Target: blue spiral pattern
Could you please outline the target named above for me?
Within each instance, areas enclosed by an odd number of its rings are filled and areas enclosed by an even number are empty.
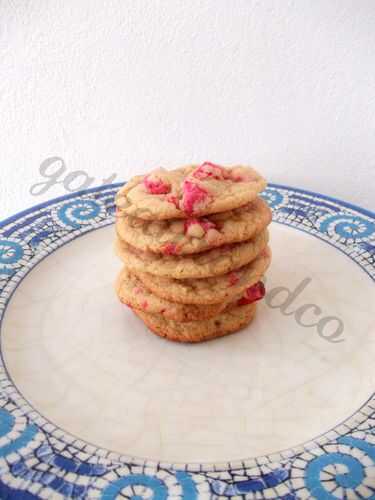
[[[338,213],[340,214],[333,215],[323,218],[320,224],[320,230],[325,233],[328,233],[334,236],[336,234],[342,238],[347,239],[361,240],[374,235],[375,231],[375,224],[369,220],[359,216],[344,214]]]
[[[0,239],[0,265],[9,265],[17,263],[23,256],[24,252],[23,248],[20,243],[13,241],[4,239]]]
[[[140,487],[151,490],[153,500],[166,500],[168,496],[168,489],[164,482],[155,477],[149,476],[142,474],[136,474],[123,477],[110,484],[102,491],[102,500],[115,500],[122,490],[126,490],[128,486],[135,487]],[[124,496],[130,500],[143,499],[142,494],[133,494],[132,492],[134,488],[129,488],[130,492],[129,495],[124,491]]]
[[[56,210],[56,216],[57,222],[63,225],[74,229],[78,229],[82,226],[92,224],[99,219],[104,210],[102,205],[96,200],[80,200],[76,201],[65,203]]]
[[[265,200],[270,207],[275,210],[283,206],[287,205],[288,199],[287,194],[279,190],[275,190],[267,189],[261,193],[261,197]]]
[[[20,241],[10,238],[0,238],[0,278],[4,277],[5,279],[12,277],[15,272],[23,267],[32,256],[32,252],[28,246],[24,241]]]
[[[309,444],[308,452],[300,451],[276,457],[266,457],[262,460],[219,468],[213,464],[207,467],[186,466],[186,470],[177,470],[169,464],[137,464],[125,457],[114,457],[107,452],[77,441],[44,420],[22,399],[12,384],[0,359],[0,498],[31,500],[57,497],[67,499],[101,498],[107,500],[114,498],[127,498],[133,500],[189,500],[225,498],[295,500],[302,498],[328,499],[347,498],[375,498],[375,396],[359,413],[361,425],[347,424],[347,432],[329,440],[324,436]],[[0,225],[0,319],[16,285],[28,270],[46,255],[73,238],[114,221],[113,214],[115,187],[95,189],[91,194],[73,195],[22,215],[16,219]],[[313,234],[343,251],[375,279],[375,216],[336,201],[284,187],[270,186],[262,195],[272,208],[275,221]]]
[[[38,428],[34,425],[29,425],[24,428],[17,436],[13,438],[10,442],[0,446],[0,457],[4,457],[25,447],[32,441],[38,432]],[[16,421],[13,415],[3,409],[0,409],[0,438],[6,436],[13,431]]]
[[[306,471],[306,485],[308,490],[316,499],[333,500],[337,499],[337,496],[331,494],[325,489],[323,481],[320,478],[321,472],[329,465],[335,465],[333,466],[343,465],[347,468],[347,472],[343,474],[337,474],[336,478],[335,478],[337,485],[347,489],[354,489],[363,483],[362,482],[365,476],[363,467],[359,460],[352,456],[347,456],[340,453],[329,453],[311,461],[308,465]]]
[[[184,500],[197,500],[198,496],[198,492],[197,485],[189,473],[182,471],[178,471],[172,474],[164,471],[151,470],[149,473],[140,473],[132,474],[127,471],[114,481],[110,481],[103,489],[101,493],[102,500],[115,500],[121,494],[122,497],[130,500],[145,500],[148,498],[155,500],[166,500],[171,496],[171,492],[174,492],[173,496],[176,500],[180,498]],[[207,483],[207,492],[209,488]]]
[[[334,493],[335,489],[339,489],[344,492],[345,498],[375,498],[375,480],[374,482],[374,491],[369,489],[365,497],[363,490],[360,497],[358,489],[365,481],[367,482],[372,477],[375,479],[375,445],[352,436],[345,436],[338,439],[339,445],[346,445],[338,451],[325,453],[315,458],[308,463],[306,469],[306,488],[313,497],[319,500],[335,500],[339,497]],[[332,489],[332,484],[325,482],[322,478],[322,473],[328,470],[328,466],[333,466],[333,470],[336,471],[331,480],[334,489]],[[372,461],[373,467],[361,462],[360,456],[353,456],[353,449],[358,449]],[[338,466],[343,466],[344,471],[338,472]],[[328,484],[330,485],[330,490],[326,489]]]

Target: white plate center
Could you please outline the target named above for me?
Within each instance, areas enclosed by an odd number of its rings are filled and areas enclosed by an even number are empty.
[[[274,259],[267,279],[268,299],[259,306],[256,319],[249,328],[240,333],[198,345],[181,345],[163,340],[148,332],[139,319],[117,301],[112,285],[120,265],[112,251],[113,227],[98,230],[63,247],[36,267],[18,288],[7,310],[2,331],[2,345],[6,364],[13,380],[26,399],[45,417],[68,432],[96,445],[129,455],[169,461],[225,461],[266,454],[297,445],[328,430],[355,412],[370,396],[375,384],[375,348],[374,321],[371,313],[375,298],[373,284],[368,276],[346,256],[320,240],[274,223],[271,228]]]

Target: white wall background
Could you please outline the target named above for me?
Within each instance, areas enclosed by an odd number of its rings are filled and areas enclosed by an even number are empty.
[[[30,185],[40,181],[39,166],[49,156],[61,156],[68,171],[85,169],[97,184],[114,172],[123,180],[135,173],[160,165],[171,167],[187,162],[209,160],[224,163],[249,162],[259,167],[270,180],[319,191],[375,210],[375,2],[371,0],[188,0],[155,1],[135,0],[15,0],[0,2],[0,218],[31,205],[64,193],[64,186],[57,185],[42,196],[30,196]]]

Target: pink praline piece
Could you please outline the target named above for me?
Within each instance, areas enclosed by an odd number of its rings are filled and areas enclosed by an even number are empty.
[[[224,168],[219,165],[209,162],[205,162],[202,164],[193,171],[191,175],[195,178],[201,180],[210,179],[222,180],[226,178],[226,172]]]
[[[182,208],[187,214],[191,215],[198,211],[201,207],[205,205],[209,197],[208,192],[197,184],[188,180],[184,180],[182,188],[183,192],[183,196],[181,202]]]
[[[154,174],[150,174],[145,176],[143,183],[145,186],[147,191],[151,194],[166,194],[170,192],[170,185],[159,178]]]
[[[265,287],[263,283],[264,282],[259,281],[254,285],[246,289],[242,298],[238,300],[238,305],[245,305],[262,299],[265,295]]]

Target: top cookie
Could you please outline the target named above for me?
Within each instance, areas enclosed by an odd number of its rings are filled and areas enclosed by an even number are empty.
[[[119,191],[116,197],[116,203],[119,214],[125,214],[148,220],[162,220],[176,218],[185,218],[200,216],[227,211],[240,207],[252,201],[266,186],[266,182],[253,168],[242,166],[224,167],[207,162],[200,165],[191,165],[168,171],[161,168],[147,175],[134,177]]]

